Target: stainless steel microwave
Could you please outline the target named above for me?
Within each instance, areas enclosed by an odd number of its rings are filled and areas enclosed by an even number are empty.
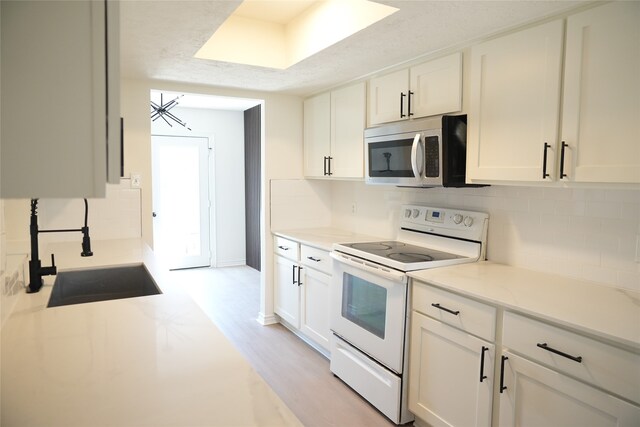
[[[466,170],[466,151],[467,115],[457,116],[438,116],[369,128],[364,131],[365,151],[366,183],[421,187],[456,187],[469,186],[465,184]]]

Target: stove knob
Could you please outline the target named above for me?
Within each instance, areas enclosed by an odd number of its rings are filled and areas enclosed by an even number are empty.
[[[418,209],[413,209],[413,218],[417,218],[420,214],[420,210]]]
[[[455,224],[459,224],[461,223],[463,219],[463,215],[459,214],[455,214],[453,218],[453,220]]]
[[[411,209],[405,209],[405,216],[406,218],[410,218],[411,216]]]
[[[473,218],[469,216],[466,216],[464,219],[464,225],[468,227],[470,227],[473,223]]]

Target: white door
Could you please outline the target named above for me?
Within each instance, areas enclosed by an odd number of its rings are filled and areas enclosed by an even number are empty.
[[[569,17],[567,21],[563,116],[561,138],[566,144],[563,171],[567,176],[560,179],[584,182],[607,182],[640,183],[640,56],[640,2],[613,2]]]
[[[562,60],[563,20],[558,20],[473,46],[471,50],[470,97],[468,116],[467,167],[467,178],[474,180],[546,181],[555,179],[554,170],[558,129]],[[546,155],[546,174],[543,173]]]
[[[322,177],[327,175],[327,157],[330,156],[330,94],[329,92],[304,100],[304,174],[308,177]]]
[[[377,124],[408,119],[408,98],[409,76],[408,69],[404,69],[396,72],[379,77],[373,78],[369,81],[368,94],[368,122],[369,126]]]
[[[280,256],[275,256],[274,283],[274,312],[296,329],[300,329],[300,287],[304,282],[300,284],[300,268],[297,263]]]
[[[300,324],[302,332],[311,338],[311,339],[329,351],[330,345],[329,306],[330,296],[331,276],[327,274],[308,268],[304,268],[301,279],[301,303]]]
[[[413,311],[411,322],[411,334],[409,410],[433,426],[458,426],[491,426],[491,416],[493,387],[494,345],[479,339],[467,333]]]
[[[462,53],[455,54],[415,66],[410,69],[410,89],[413,93],[411,100],[411,110],[413,118],[424,117],[460,111],[462,107]]]
[[[210,223],[209,206],[208,139],[199,137],[165,136],[153,135],[152,140],[153,210],[154,250],[170,269],[202,267],[210,265]]]
[[[360,83],[331,92],[331,154],[330,171],[333,177],[348,178],[363,178],[363,156],[366,102],[365,83]]]
[[[640,408],[584,383],[574,380],[555,371],[517,356],[509,352],[505,352],[501,361],[502,374],[498,374],[500,395],[499,426],[504,427],[519,427],[555,426],[572,427],[597,426],[621,427],[637,426],[640,418]]]

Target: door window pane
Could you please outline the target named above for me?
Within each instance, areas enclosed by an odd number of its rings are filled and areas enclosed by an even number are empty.
[[[385,335],[387,296],[387,289],[385,288],[344,272],[342,304],[342,316],[384,340]]]

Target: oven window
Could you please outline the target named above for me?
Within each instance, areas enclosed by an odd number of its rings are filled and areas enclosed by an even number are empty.
[[[385,288],[344,272],[343,282],[342,309],[341,307],[342,316],[382,339],[385,339],[386,310],[387,304],[387,289]]]
[[[415,177],[411,164],[411,154],[413,139],[396,140],[381,142],[372,142],[367,144],[369,166],[368,164],[369,177],[407,177],[411,178]]]

